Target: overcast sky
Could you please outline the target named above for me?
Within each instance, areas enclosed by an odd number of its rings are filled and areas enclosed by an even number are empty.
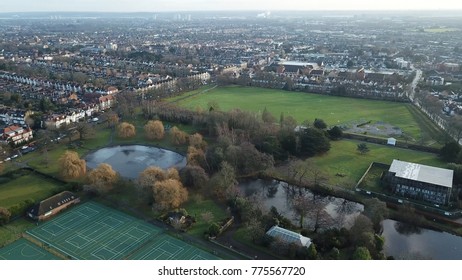
[[[151,12],[174,11],[181,11],[242,10],[270,11],[283,10],[357,10],[454,10],[452,9],[462,10],[462,0],[415,0],[20,0],[16,1],[8,0],[0,0],[0,12],[22,12],[45,11],[96,11],[119,12]]]

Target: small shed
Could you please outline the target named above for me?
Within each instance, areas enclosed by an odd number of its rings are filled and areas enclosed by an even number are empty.
[[[387,143],[389,145],[395,146],[396,145],[396,141],[398,141],[394,138],[388,138]]]

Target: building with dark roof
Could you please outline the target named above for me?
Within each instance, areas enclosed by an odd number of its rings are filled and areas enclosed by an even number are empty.
[[[27,216],[35,220],[41,221],[49,218],[53,216],[72,205],[80,202],[80,198],[73,193],[69,191],[65,191],[44,200],[35,205],[27,211]]]
[[[453,170],[446,169],[413,163],[397,160],[394,159],[385,177],[392,192],[397,195],[409,198],[428,202],[436,204],[446,205],[449,203],[453,182]]]

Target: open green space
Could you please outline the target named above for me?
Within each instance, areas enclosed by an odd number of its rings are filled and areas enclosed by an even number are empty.
[[[382,166],[376,165],[378,164],[373,164],[366,175],[365,176],[362,181],[358,186],[361,189],[377,193],[383,193],[385,192],[381,178],[383,173],[387,171],[388,171],[389,167]]]
[[[121,212],[93,202],[88,202],[77,206],[31,230],[27,231],[27,235],[47,247],[53,248],[69,258],[74,259],[104,260],[127,259],[218,259],[216,256],[170,236],[162,229]]]
[[[31,174],[23,174],[25,175],[12,179],[8,180],[5,182],[0,184],[0,207],[8,208],[13,206],[26,200],[33,200],[34,202],[39,201],[48,197],[58,192],[62,187],[57,182],[50,180],[46,179],[42,176]]]
[[[44,249],[39,247],[31,242],[25,239],[19,239],[19,240],[5,247],[0,249],[0,260],[4,259],[5,260],[56,260],[60,258],[58,258]]]
[[[212,223],[219,223],[228,216],[225,210],[214,201],[209,199],[205,200],[197,199],[191,198],[183,207],[188,213],[196,219],[196,223],[188,230],[188,234],[192,235],[199,238],[203,238],[204,234]],[[212,213],[211,221],[204,221],[203,214],[207,212]]]
[[[278,119],[281,113],[287,116],[292,116],[300,123],[306,120],[312,122],[316,118],[321,118],[329,125],[347,125],[361,121],[382,122],[398,127],[406,134],[416,141],[422,139],[423,135],[437,136],[432,133],[427,133],[427,127],[416,120],[422,117],[415,114],[419,113],[409,111],[413,105],[402,103],[342,97],[268,89],[249,87],[229,86],[216,88],[206,92],[178,101],[179,105],[190,109],[205,108],[209,102],[216,102],[222,110],[227,111],[236,108],[247,111],[262,113],[265,107]],[[428,142],[432,139],[423,139]]]
[[[35,226],[35,225],[23,218],[16,220],[9,223],[0,227],[0,247],[2,247],[15,241],[21,238],[23,232]]]
[[[398,159],[428,165],[439,167],[444,167],[447,165],[439,159],[435,154],[405,149],[389,146],[367,143],[367,145],[370,151],[362,156],[357,150],[357,145],[362,142],[351,140],[343,140],[339,141],[332,141],[330,151],[324,155],[313,158],[314,165],[327,174],[329,184],[352,189],[357,182],[365,172],[369,166],[371,162],[378,162],[390,165],[393,159]]]

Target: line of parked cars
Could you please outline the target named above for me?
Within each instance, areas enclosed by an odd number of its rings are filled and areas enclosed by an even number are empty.
[[[0,160],[0,163],[11,161],[11,160],[16,158],[20,156],[18,155],[23,155],[31,152],[36,150],[36,147],[34,146],[22,146],[21,148],[16,151],[13,155],[11,155],[3,160]]]

